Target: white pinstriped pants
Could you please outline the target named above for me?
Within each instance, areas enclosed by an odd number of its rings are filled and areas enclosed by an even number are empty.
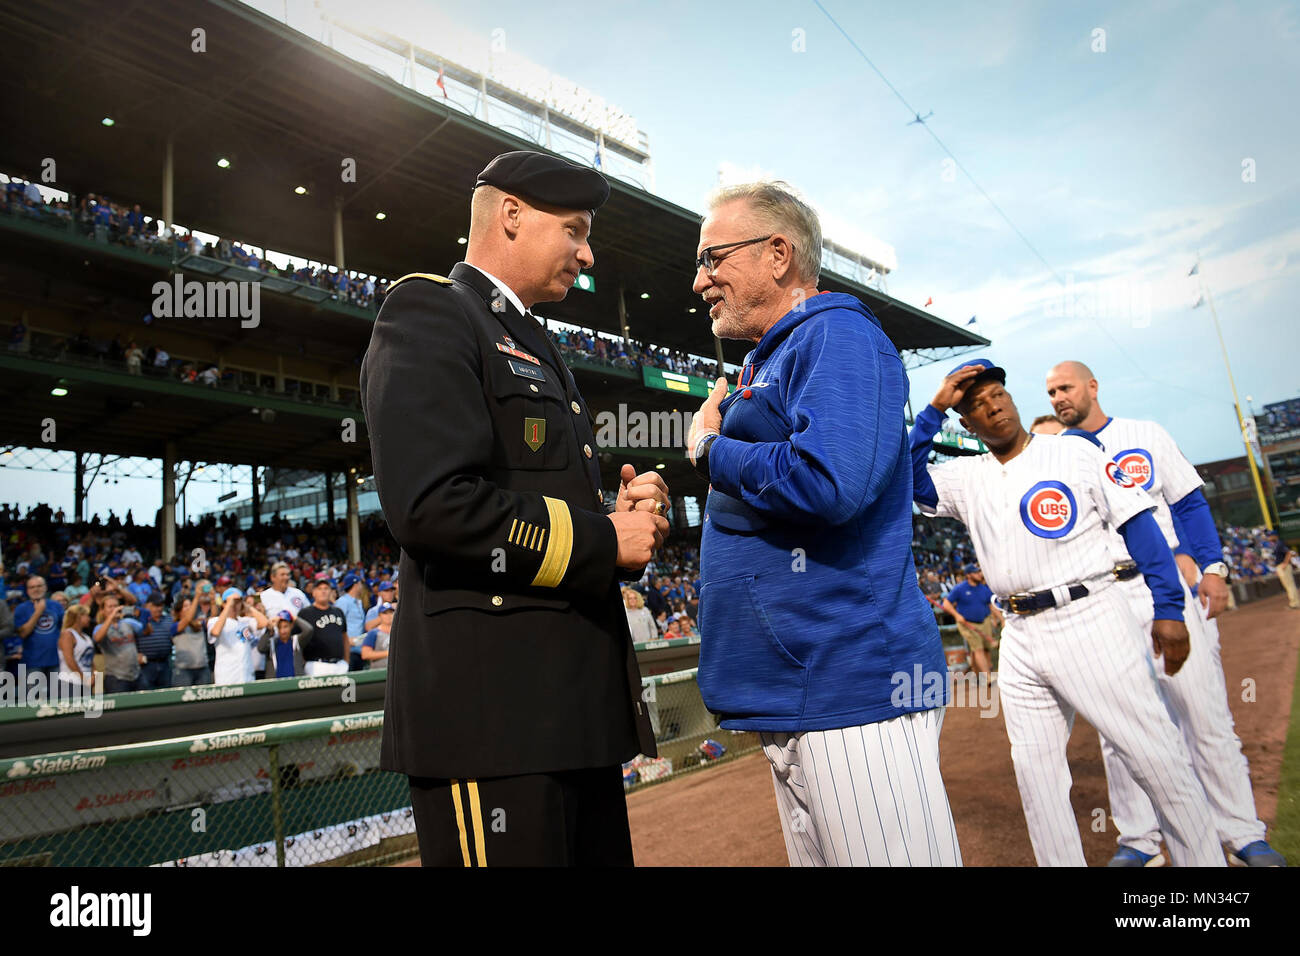
[[[1159,684],[1171,716],[1180,728],[1191,757],[1193,768],[1208,797],[1219,841],[1235,850],[1266,837],[1266,825],[1257,818],[1248,763],[1241,749],[1227,697],[1217,623],[1207,618],[1203,608],[1184,583],[1184,615],[1190,638],[1190,654],[1183,667],[1171,678],[1165,673],[1162,661],[1154,664]],[[1115,749],[1103,735],[1101,739],[1112,816],[1119,833],[1118,842],[1151,856],[1159,852],[1161,836],[1157,815],[1150,801],[1120,761]],[[1146,622],[1145,648],[1150,648],[1152,596],[1140,578],[1123,586],[1134,613]]]
[[[1065,754],[1076,711],[1109,740],[1137,783],[1152,800],[1176,866],[1226,866],[1205,794],[1192,769],[1187,749],[1160,696],[1149,651],[1144,649],[1141,626],[1120,588],[1103,584],[1101,589],[1069,605],[1026,616],[1007,614],[1001,649],[999,680],[1000,694],[1021,799],[1036,860],[1040,866],[1086,866],[1076,818],[1069,797],[1072,780]]]
[[[760,734],[760,738],[771,768],[790,866],[961,866],[958,841],[940,771],[938,743],[945,710],[938,708],[904,715],[885,721],[835,730]]]

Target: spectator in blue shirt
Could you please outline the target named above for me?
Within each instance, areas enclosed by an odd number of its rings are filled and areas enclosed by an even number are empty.
[[[994,631],[994,626],[1001,623],[1001,614],[993,604],[993,594],[985,583],[982,572],[976,564],[970,564],[965,567],[965,580],[955,585],[944,599],[942,605],[943,609],[954,618],[960,633],[970,648],[973,666],[977,673],[987,675],[991,673],[991,649],[999,646]]]
[[[391,581],[380,581],[376,583],[377,604],[367,614],[365,620],[365,628],[367,632],[375,626],[375,622],[378,620],[379,606],[384,603],[396,604],[396,584]]]
[[[393,604],[385,602],[377,605],[378,618],[375,627],[367,632],[362,646],[361,653],[369,669],[382,669],[387,667],[390,635],[395,608]]]
[[[137,685],[140,690],[170,687],[173,640],[177,630],[177,625],[172,615],[166,608],[162,594],[155,591],[146,596],[140,618],[142,629],[137,641],[138,652],[146,658],[141,666]]]
[[[335,604],[344,614],[350,650],[349,657],[349,670],[358,671],[363,669],[361,646],[366,634],[365,619],[366,615],[365,596],[365,586],[362,577],[354,572],[348,572],[342,579],[341,586],[344,593]]]
[[[135,598],[138,605],[143,605],[155,589],[154,583],[150,580],[146,570],[141,568],[134,573],[132,582],[126,587]]]
[[[59,665],[58,656],[58,641],[61,633],[64,608],[57,602],[47,599],[47,583],[42,577],[34,576],[27,579],[26,588],[28,600],[18,605],[14,612],[15,636],[22,639],[21,660],[13,662],[25,664],[27,673],[38,671],[47,674],[57,674]]]

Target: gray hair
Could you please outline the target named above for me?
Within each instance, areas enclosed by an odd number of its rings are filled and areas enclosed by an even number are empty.
[[[816,282],[820,273],[823,239],[819,220],[815,211],[795,195],[788,185],[781,181],[761,181],[750,183],[721,187],[709,196],[708,206],[710,210],[734,201],[743,201],[764,229],[788,235],[794,243],[794,264],[802,279]]]

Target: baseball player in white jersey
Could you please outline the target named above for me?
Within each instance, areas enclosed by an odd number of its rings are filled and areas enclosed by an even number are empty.
[[[1217,625],[1211,620],[1227,606],[1227,568],[1222,559],[1221,544],[1201,488],[1204,482],[1165,429],[1155,422],[1107,417],[1097,400],[1098,383],[1087,366],[1073,361],[1056,364],[1047,375],[1047,393],[1059,418],[1074,432],[1092,440],[1156,502],[1155,518],[1170,548],[1180,543],[1174,527],[1176,518],[1187,550],[1201,568],[1196,599],[1180,576],[1184,598],[1184,618],[1191,639],[1188,663],[1174,676],[1159,672],[1160,688],[1183,735],[1195,770],[1209,801],[1219,839],[1235,865],[1284,866],[1286,860],[1265,842],[1266,826],[1256,815],[1248,764],[1235,731],[1222,669]],[[1112,866],[1160,866],[1165,860],[1160,851],[1161,834],[1155,812],[1103,733],[1102,744],[1112,817],[1120,835]],[[1120,585],[1148,632],[1153,617],[1151,592],[1135,572]],[[1127,558],[1117,534],[1112,536],[1112,547],[1117,556]]]
[[[1187,639],[1177,567],[1151,513],[1153,502],[1126,474],[1086,442],[1059,436],[1027,434],[1006,388],[1004,371],[983,358],[966,362],[946,378],[933,402],[918,415],[912,433],[915,500],[925,514],[959,518],[966,524],[988,583],[1006,614],[1000,666],[1000,694],[1021,799],[1036,860],[1042,866],[1086,865],[1070,795],[1071,779],[1065,751],[1076,711],[1109,738],[1138,784],[1151,798],[1176,865],[1225,866],[1204,792],[1193,773],[1185,745],[1160,698],[1151,654],[1138,619],[1116,585],[1107,527],[1118,528],[1154,596],[1156,612],[1152,635],[1164,668],[1175,673],[1187,656]],[[988,454],[926,466],[930,447],[948,408],[957,406],[962,424],[991,448]]]

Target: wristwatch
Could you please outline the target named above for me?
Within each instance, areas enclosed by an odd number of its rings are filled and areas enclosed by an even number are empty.
[[[697,441],[692,455],[694,468],[698,474],[706,480],[710,479],[708,460],[709,449],[713,442],[720,436],[716,433],[709,433],[704,435]]]
[[[1221,576],[1226,584],[1230,579],[1230,571],[1227,564],[1222,561],[1217,561],[1206,566],[1202,571],[1203,575],[1213,574]]]

